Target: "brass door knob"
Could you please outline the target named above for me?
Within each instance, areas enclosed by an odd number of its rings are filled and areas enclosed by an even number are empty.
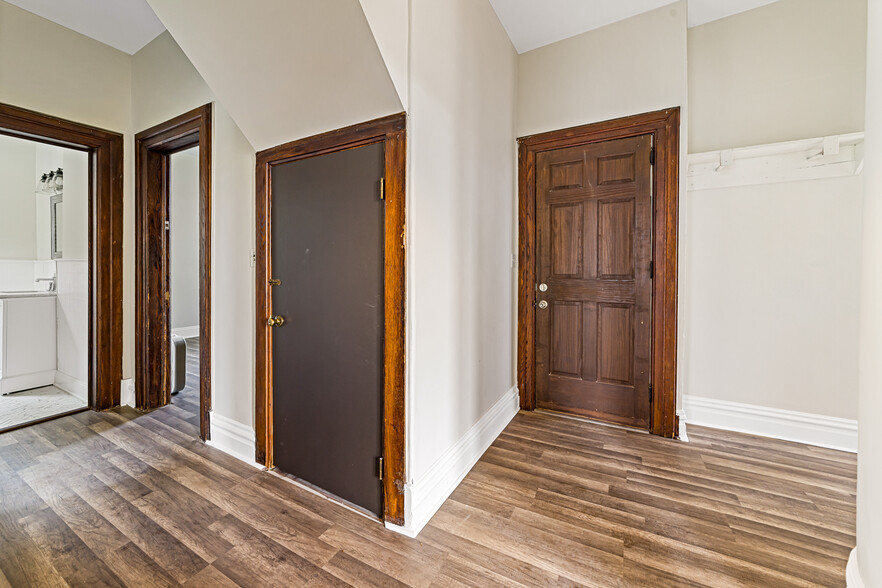
[[[284,317],[277,315],[272,315],[267,320],[267,325],[270,327],[280,327],[284,325],[285,321]]]

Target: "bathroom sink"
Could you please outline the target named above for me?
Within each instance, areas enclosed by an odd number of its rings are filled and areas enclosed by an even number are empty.
[[[21,298],[36,297],[55,296],[57,292],[43,291],[35,291],[32,290],[28,291],[0,291],[0,299],[7,298]]]

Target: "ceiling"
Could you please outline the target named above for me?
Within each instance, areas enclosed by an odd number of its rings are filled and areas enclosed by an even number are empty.
[[[671,0],[491,0],[490,1],[519,54],[522,53],[670,4]],[[699,25],[778,1],[774,0],[689,0],[688,22],[690,27]]]
[[[667,5],[670,0],[490,0],[517,51],[521,53]],[[132,55],[166,29],[145,0],[5,0],[12,4]],[[778,1],[774,0],[689,0],[688,26],[692,27]]]
[[[135,53],[163,32],[165,28],[145,0],[6,0],[7,2],[129,54]]]

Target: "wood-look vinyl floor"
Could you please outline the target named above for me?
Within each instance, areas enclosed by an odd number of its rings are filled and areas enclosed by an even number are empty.
[[[183,395],[170,406],[144,415],[126,407],[103,413],[86,412],[0,435],[0,586],[22,586],[414,586],[418,587],[493,586],[844,586],[845,562],[854,542],[855,500],[855,455],[691,426],[688,444],[541,413],[520,413],[491,447],[416,540],[403,537],[370,520],[205,445],[197,440],[198,422]]]

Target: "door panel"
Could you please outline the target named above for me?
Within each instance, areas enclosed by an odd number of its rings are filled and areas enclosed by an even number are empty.
[[[536,392],[537,406],[645,428],[649,426],[650,343],[652,206],[651,197],[650,135],[537,153],[537,278],[548,290],[536,292],[537,300],[548,303],[536,309]]]
[[[273,465],[290,474],[382,517],[382,489],[377,466],[382,450],[383,385],[383,347],[384,203],[379,197],[379,187],[384,168],[384,145],[380,143],[274,166],[272,170],[271,253],[272,277],[282,283],[272,288],[272,314],[285,318],[285,325],[271,329],[273,357]]]

